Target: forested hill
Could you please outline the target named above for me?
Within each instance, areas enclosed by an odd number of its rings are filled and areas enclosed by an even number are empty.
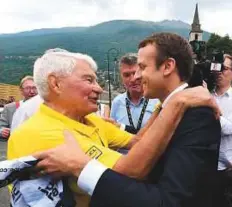
[[[66,49],[75,52],[80,52],[90,54],[97,62],[100,69],[104,69],[107,67],[106,56],[108,50],[113,47],[119,49],[120,55],[126,52],[135,52],[138,44],[143,38],[155,32],[173,32],[179,34],[184,37],[188,38],[190,29],[191,26],[181,21],[171,20],[166,20],[159,22],[151,22],[136,20],[115,20],[113,21],[106,22],[90,27],[74,27],[54,29],[42,29],[12,34],[4,34],[0,35],[0,82],[17,84],[22,76],[26,74],[32,74],[33,63],[37,56],[38,56],[48,49],[57,47]],[[204,40],[208,40],[210,33],[204,31]]]

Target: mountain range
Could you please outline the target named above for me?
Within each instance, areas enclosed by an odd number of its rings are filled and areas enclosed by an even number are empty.
[[[0,57],[2,69],[0,71],[0,82],[6,82],[3,77],[7,77],[5,73],[15,73],[19,74],[13,78],[7,78],[10,82],[15,83],[19,81],[17,80],[18,75],[32,73],[33,61],[28,60],[28,63],[25,58],[24,61],[25,65],[18,61],[14,64],[7,62],[4,57],[9,56],[20,56],[24,57],[33,56],[37,56],[43,54],[45,50],[52,48],[63,48],[75,52],[87,53],[93,57],[97,62],[100,69],[106,69],[107,65],[107,51],[111,48],[116,48],[119,52],[118,56],[119,56],[127,52],[136,52],[138,43],[145,37],[157,32],[171,32],[176,33],[186,38],[188,38],[191,26],[184,22],[177,20],[166,20],[158,22],[135,20],[114,20],[107,22],[101,23],[94,26],[84,27],[70,27],[60,28],[40,29],[12,34],[0,34]],[[210,32],[204,32],[203,39],[208,40],[210,36]]]

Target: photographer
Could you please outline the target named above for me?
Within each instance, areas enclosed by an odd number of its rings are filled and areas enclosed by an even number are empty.
[[[218,170],[218,174],[216,178],[218,185],[218,194],[220,198],[220,205],[224,207],[232,207],[232,188],[231,190],[232,182],[232,124],[232,89],[231,85],[232,79],[232,56],[225,54],[224,57],[222,71],[216,74],[215,84],[216,83],[215,89],[212,92],[212,94],[219,106],[222,113],[220,120],[221,124],[221,141],[219,155]]]
[[[216,85],[215,89],[212,93],[212,94],[215,98],[222,112],[221,122],[222,132],[222,136],[220,148],[220,152],[218,168],[220,170],[224,170],[232,167],[232,135],[231,137],[232,132],[232,90],[231,86],[232,78],[232,56],[225,54],[224,57],[223,69],[222,72],[216,74]]]

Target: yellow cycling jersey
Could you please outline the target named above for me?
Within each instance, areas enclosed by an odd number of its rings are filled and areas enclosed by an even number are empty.
[[[38,112],[32,116],[29,120],[25,121],[22,125],[13,132],[8,141],[8,159],[11,159],[33,154],[35,152],[52,148],[64,142],[64,138],[63,131],[66,129],[71,131],[84,151],[91,157],[97,159],[105,165],[110,168],[114,165],[116,160],[122,155],[117,152],[109,149],[110,148],[121,148],[127,145],[133,135],[119,129],[113,125],[103,120],[94,114],[86,115],[86,121],[87,125],[81,123],[73,120],[61,114],[42,104]]]
[[[12,159],[30,155],[36,152],[52,148],[63,143],[64,139],[63,130],[70,130],[80,145],[84,152],[92,158],[96,159],[111,169],[120,157],[121,154],[108,148],[121,148],[126,146],[131,139],[132,135],[119,129],[115,126],[105,121],[96,115],[95,114],[91,114],[85,117],[85,124],[80,123],[65,116],[42,104],[37,113],[36,113],[13,132],[8,141],[8,149],[7,153],[8,159]]]

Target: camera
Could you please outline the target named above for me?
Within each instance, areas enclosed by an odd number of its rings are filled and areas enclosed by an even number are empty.
[[[218,50],[214,50],[209,54],[207,54],[206,46],[205,42],[195,40],[189,43],[191,44],[194,54],[194,67],[192,76],[188,83],[190,87],[193,87],[203,85],[203,81],[205,81],[207,85],[208,90],[210,91],[214,90],[214,89],[216,85],[217,76],[222,72],[224,68],[223,64],[224,60],[224,54],[223,52]]]

